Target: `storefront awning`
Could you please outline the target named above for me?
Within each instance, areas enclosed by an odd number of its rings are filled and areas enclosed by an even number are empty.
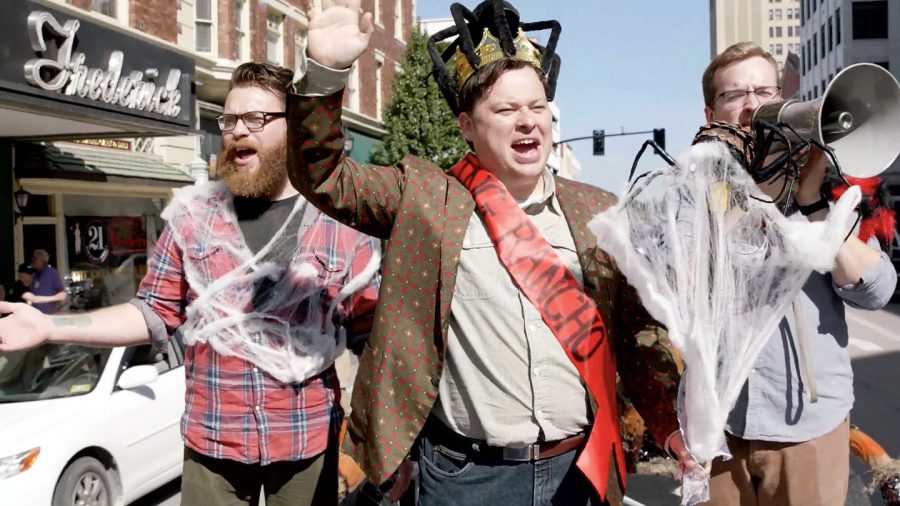
[[[0,138],[15,140],[45,140],[178,135],[193,134],[195,126],[195,68],[192,58],[162,43],[155,44],[98,22],[87,13],[65,4],[51,6],[41,0],[19,0],[4,3],[4,12],[0,19],[0,94]]]
[[[102,182],[122,182],[139,179],[147,183],[158,182],[170,187],[193,183],[192,178],[177,166],[164,163],[160,157],[153,154],[103,148],[82,147],[63,143],[21,143],[16,146],[15,159],[16,175],[20,178],[47,178]]]

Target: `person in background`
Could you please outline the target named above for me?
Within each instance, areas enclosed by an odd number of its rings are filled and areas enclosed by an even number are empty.
[[[31,282],[28,293],[23,295],[23,300],[45,314],[51,314],[56,311],[67,296],[62,280],[57,270],[49,264],[49,253],[43,249],[35,249],[31,258],[31,265],[36,271]]]
[[[23,296],[29,293],[30,288],[33,278],[37,271],[33,266],[27,263],[23,263],[18,267],[16,280],[6,294],[5,300],[9,302],[19,303],[27,301]]]

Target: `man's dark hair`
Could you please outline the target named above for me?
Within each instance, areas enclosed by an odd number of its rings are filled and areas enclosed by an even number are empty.
[[[484,96],[488,94],[499,78],[506,72],[523,68],[532,68],[540,79],[546,95],[549,89],[547,79],[535,68],[528,62],[518,59],[507,57],[488,64],[483,67],[465,83],[459,93],[459,111],[471,114],[475,106]]]
[[[247,62],[240,65],[233,71],[229,87],[229,91],[236,87],[255,86],[266,90],[277,96],[283,102],[286,94],[286,90],[291,86],[294,74],[291,70],[273,64],[256,62]]]

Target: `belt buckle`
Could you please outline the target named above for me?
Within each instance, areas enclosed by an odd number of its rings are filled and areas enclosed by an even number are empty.
[[[502,456],[504,461],[530,462],[539,459],[539,445],[534,444],[523,447],[517,448],[507,447],[503,447]]]

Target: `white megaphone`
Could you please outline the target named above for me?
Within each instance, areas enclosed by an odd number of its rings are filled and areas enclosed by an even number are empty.
[[[788,100],[763,104],[755,110],[752,121],[761,120],[772,124],[787,123],[797,134],[785,128],[781,129],[792,143],[811,139],[832,148],[843,173],[849,176],[860,178],[872,177],[881,173],[891,165],[900,153],[900,86],[894,77],[882,67],[869,63],[858,63],[848,67],[836,75],[829,84],[821,98],[809,101]]]

